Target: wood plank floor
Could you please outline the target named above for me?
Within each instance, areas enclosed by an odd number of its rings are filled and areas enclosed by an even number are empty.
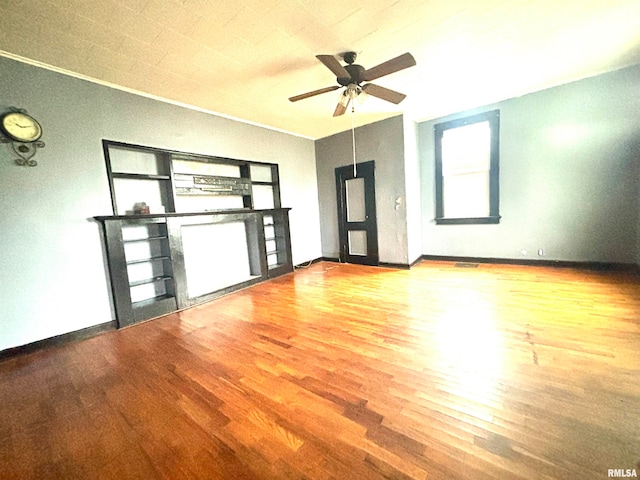
[[[174,315],[81,341],[0,362],[0,479],[305,479],[309,480],[408,479],[609,479],[609,469],[640,469],[640,279],[637,275],[531,267],[481,265],[476,268],[458,268],[453,263],[425,262],[408,271],[324,262]]]

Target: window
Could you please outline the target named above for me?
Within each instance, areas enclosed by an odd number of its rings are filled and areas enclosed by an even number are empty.
[[[499,110],[484,113],[435,125],[436,204],[436,224],[488,224],[499,223]]]

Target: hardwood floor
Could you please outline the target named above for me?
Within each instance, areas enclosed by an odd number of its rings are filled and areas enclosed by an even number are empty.
[[[457,268],[453,263],[425,262],[408,271],[324,262],[194,308],[122,330],[105,333],[86,340],[0,362],[0,479],[155,479],[470,479],[608,479],[609,469],[640,470],[640,277],[627,273],[609,273],[535,267],[481,265],[476,268]]]

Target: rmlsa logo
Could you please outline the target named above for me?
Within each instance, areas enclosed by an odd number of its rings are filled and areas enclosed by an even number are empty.
[[[625,478],[637,478],[637,473],[635,469],[609,469],[608,472],[608,477]]]

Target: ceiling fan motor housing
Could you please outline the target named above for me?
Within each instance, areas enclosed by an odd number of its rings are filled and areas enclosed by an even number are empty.
[[[350,74],[350,78],[346,78],[337,77],[337,82],[343,86],[347,86],[354,83],[358,85],[364,81],[364,76],[366,69],[360,65],[354,64],[344,66],[344,69]]]

